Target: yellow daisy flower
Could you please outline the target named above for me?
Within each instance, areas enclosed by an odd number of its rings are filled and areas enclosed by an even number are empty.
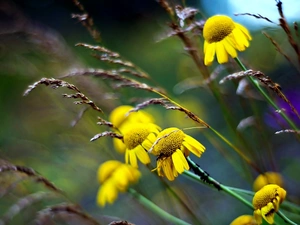
[[[132,123],[152,123],[154,122],[154,118],[149,114],[141,110],[137,112],[133,112],[129,114],[127,113],[134,107],[127,105],[124,105],[117,107],[110,113],[109,120],[113,125],[113,126],[121,132],[126,128],[126,126],[131,124]],[[121,139],[114,138],[113,141],[114,146],[117,151],[121,153],[125,153],[126,149],[126,147]]]
[[[125,161],[126,163],[130,163],[133,167],[138,167],[137,158],[144,164],[149,164],[150,162],[150,158],[147,152],[148,148],[149,150],[149,146],[151,147],[153,143],[152,141],[157,135],[161,129],[160,127],[154,124],[150,123],[135,123],[128,125],[124,131],[123,136],[123,140],[126,147],[125,157]]]
[[[114,126],[115,127],[119,129],[119,130],[123,128],[121,127],[127,124],[125,124],[126,122],[133,123],[133,122],[140,123],[152,123],[154,122],[154,118],[149,114],[141,110],[140,111],[128,113],[134,107],[127,105],[123,105],[118,107],[117,107],[110,113],[109,120]]]
[[[242,215],[238,217],[229,224],[231,225],[257,225],[257,223],[252,215]]]
[[[254,213],[254,217],[258,224],[262,224],[262,218],[264,218],[268,224],[272,224],[274,223],[274,219],[275,213],[279,210],[279,206],[285,198],[286,196],[286,191],[282,188],[279,186],[275,184],[270,184],[266,185],[257,192],[255,194],[253,198]]]
[[[97,195],[97,203],[103,207],[107,202],[111,204],[115,201],[117,197],[119,192],[125,192],[127,189],[129,184],[137,182],[141,175],[141,173],[135,168],[127,164],[124,164],[115,160],[111,160],[104,163],[99,167],[97,175],[99,181],[101,185]]]
[[[204,25],[203,31],[204,43],[204,61],[205,65],[211,65],[214,59],[215,54],[217,55],[217,59],[220,64],[228,62],[228,54],[233,58],[237,58],[237,54],[236,50],[240,51],[244,51],[249,45],[249,41],[247,41],[252,39],[250,35],[248,30],[243,26],[233,21],[230,17],[223,15],[216,15],[209,18]]]
[[[273,172],[267,172],[263,174],[260,174],[255,180],[253,184],[253,190],[256,192],[266,185],[269,184],[276,184],[281,187],[284,187],[284,182],[282,177],[279,173]]]
[[[200,157],[203,152],[205,151],[205,147],[201,144],[195,139],[188,135],[187,135],[181,130],[177,128],[168,128],[158,133],[156,140],[154,139],[150,140],[155,143],[153,145],[148,152],[150,152],[158,157],[157,162],[157,170],[159,176],[166,176],[168,180],[173,180],[180,174],[185,170],[189,170],[189,166],[187,162],[186,158],[189,154],[191,152],[197,156]]]

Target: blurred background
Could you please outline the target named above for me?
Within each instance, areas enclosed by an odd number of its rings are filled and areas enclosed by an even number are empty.
[[[123,161],[123,156],[115,152],[110,138],[103,138],[94,142],[88,141],[96,134],[102,132],[106,129],[96,124],[98,113],[92,110],[87,110],[79,121],[78,117],[85,108],[81,105],[74,105],[72,99],[62,98],[62,93],[72,93],[64,88],[54,89],[40,85],[26,97],[22,96],[28,86],[43,77],[52,77],[57,78],[74,70],[84,68],[99,68],[106,69],[115,67],[91,57],[91,51],[74,45],[79,43],[97,44],[82,25],[75,19],[71,19],[71,14],[81,13],[71,0],[42,0],[15,1],[1,0],[0,6],[0,157],[3,161],[32,168],[65,192],[68,199],[58,196],[37,201],[10,218],[8,224],[31,224],[39,211],[47,207],[64,202],[70,202],[80,205],[85,212],[99,220],[101,224],[107,224],[116,219],[126,220],[136,224],[146,225],[167,223],[138,204],[130,195],[121,194],[115,204],[101,208],[96,205],[95,197],[99,186],[96,177],[97,168],[102,162],[113,158]],[[82,2],[101,34],[101,45],[118,53],[144,70],[153,78],[154,84],[163,87],[176,99],[211,125],[235,144],[240,145],[239,140],[229,130],[226,120],[218,103],[212,94],[202,83],[202,78],[178,37],[166,38],[170,19],[166,13],[156,1],[99,1],[87,0]],[[279,17],[275,1],[239,1],[195,0],[185,1],[187,6],[199,9],[197,20],[203,20],[215,14],[225,14],[248,27],[253,37],[250,48],[239,55],[241,59],[249,68],[262,71],[281,87],[298,110],[300,110],[300,74],[296,55],[291,47],[283,30],[277,25]],[[180,177],[173,182],[166,181],[188,206],[188,210],[175,200],[155,174],[141,166],[143,178],[135,188],[162,208],[185,221],[195,224],[195,216],[200,224],[228,224],[239,215],[252,213],[248,208],[236,200],[211,188]],[[276,171],[281,173],[284,178],[289,200],[300,204],[300,178],[298,173],[300,154],[299,142],[294,135],[286,134],[275,135],[276,131],[283,129],[285,125],[278,118],[276,113],[262,100],[256,100],[257,114],[254,123],[238,131],[246,140],[251,157],[262,171]],[[200,159],[193,157],[196,162],[214,178],[227,185],[252,190],[252,182],[258,174],[253,171],[227,146],[206,129],[192,129],[187,132],[206,146],[207,150]],[[135,97],[153,97],[155,95],[127,88],[115,92],[106,81],[90,77],[66,78],[68,82],[74,84],[106,112],[103,117],[107,119],[111,109],[122,104],[135,104],[130,100]],[[3,172],[0,176],[0,218],[8,214],[10,207],[20,199],[38,191],[50,191],[45,187],[19,174]],[[247,105],[249,99],[236,95],[237,82],[229,82],[218,86],[231,110],[236,126],[244,119],[254,115]],[[183,128],[197,126],[180,112],[168,111],[158,106],[151,106],[146,110],[155,116],[157,124],[164,128],[172,126]],[[292,28],[294,35],[299,44],[299,32],[294,32],[292,23],[300,20],[297,1],[282,1],[285,15]],[[227,70],[221,68],[216,79],[216,83],[230,72],[240,71],[237,67],[231,64]],[[234,16],[234,13],[258,13],[270,19],[275,24],[249,16]],[[279,53],[262,31],[271,36],[290,59],[289,61]],[[46,224],[81,224],[70,219],[68,223],[58,219]],[[300,125],[298,119],[291,114],[296,124]],[[299,216],[291,215],[293,219],[300,221]],[[209,69],[213,72],[217,65],[215,64]],[[175,1],[170,5],[182,4]]]

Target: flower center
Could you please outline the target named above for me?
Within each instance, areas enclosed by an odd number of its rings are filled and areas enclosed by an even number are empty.
[[[135,128],[128,131],[124,136],[124,143],[127,147],[129,150],[133,149],[139,145],[146,139],[149,134],[149,130],[147,128],[143,127],[135,127]]]
[[[222,40],[231,33],[235,26],[234,22],[230,17],[222,15],[215,15],[217,16],[210,17],[206,22],[203,29],[203,35],[205,40],[209,43],[218,42]]]
[[[154,149],[154,151],[158,153],[156,154],[159,155],[166,156],[166,157],[170,156],[178,149],[180,149],[185,136],[183,131],[180,130],[176,128],[168,128],[161,132],[156,138],[160,140],[155,144]]]

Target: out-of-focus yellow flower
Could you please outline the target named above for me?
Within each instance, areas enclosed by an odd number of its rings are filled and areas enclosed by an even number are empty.
[[[257,224],[253,216],[251,215],[242,215],[238,217],[229,224],[231,225],[257,225]]]
[[[250,35],[248,30],[243,26],[233,21],[230,17],[223,15],[216,15],[209,18],[206,22],[203,29],[203,36],[205,40],[204,45],[204,55],[205,53],[204,61],[205,65],[211,65],[214,59],[215,54],[217,55],[217,59],[220,64],[228,62],[228,54],[233,58],[237,58],[237,54],[236,50],[240,51],[244,51],[249,45],[249,41],[247,41],[252,39]]]
[[[98,172],[97,176],[99,181],[101,185],[98,192],[97,197],[97,203],[103,207],[107,202],[111,204],[115,201],[117,197],[119,192],[125,192],[127,189],[130,183],[136,183],[142,174],[135,168],[127,164],[124,164],[115,160],[111,160],[104,163],[98,168]]]
[[[286,191],[282,188],[279,186],[275,184],[268,184],[262,188],[257,192],[255,194],[253,198],[254,213],[254,217],[258,224],[262,224],[262,218],[264,218],[269,224],[273,224],[274,222],[274,217],[275,213],[279,210],[279,206],[285,198],[286,196]]]
[[[187,135],[181,130],[177,128],[167,128],[159,133],[155,141],[152,135],[153,139],[150,141],[154,143],[150,150],[152,154],[158,156],[157,163],[157,170],[159,176],[166,176],[168,180],[173,180],[180,174],[185,170],[188,170],[189,168],[186,158],[189,154],[191,152],[197,156],[200,157],[203,152],[205,151],[205,147],[201,144],[195,139],[188,135]]]
[[[128,125],[130,126],[131,123],[152,123],[154,122],[154,118],[149,114],[141,110],[137,112],[132,112],[129,114],[128,112],[134,107],[127,105],[123,105],[114,109],[111,113],[109,117],[110,122],[114,125],[113,126],[121,132],[125,130]],[[122,141],[122,140],[114,138],[113,141],[114,146],[117,151],[121,153],[125,153],[126,149],[126,147]]]
[[[144,164],[149,164],[150,162],[150,158],[147,152],[148,148],[149,150],[149,146],[153,144],[152,140],[156,138],[157,134],[160,132],[161,128],[158,126],[154,124],[150,123],[133,123],[129,125],[124,130],[123,137],[124,143],[126,147],[125,158],[126,163],[130,163],[133,167],[138,167],[137,158]]]
[[[273,172],[267,172],[263,174],[260,174],[255,180],[253,184],[253,190],[256,192],[262,188],[264,186],[268,184],[276,184],[281,187],[284,187],[284,182],[282,177],[279,173]]]
[[[131,122],[140,123],[152,123],[154,122],[154,118],[149,114],[141,110],[136,112],[133,112],[129,113],[130,110],[134,108],[133,107],[128,105],[123,105],[114,109],[110,114],[109,118],[110,122],[114,125],[114,127],[118,128],[119,130],[123,128],[121,127],[127,124],[124,123],[128,122],[133,123]]]

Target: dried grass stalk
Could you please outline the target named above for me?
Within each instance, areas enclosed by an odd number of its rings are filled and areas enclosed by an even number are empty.
[[[277,4],[276,5],[280,16],[279,23],[280,21],[280,25],[287,35],[288,36],[288,40],[290,44],[294,50],[298,58],[298,62],[300,65],[300,51],[299,47],[297,43],[294,39],[292,35],[291,31],[284,15],[282,6],[282,2],[280,0],[276,0]]]
[[[74,18],[76,19],[85,27],[96,42],[100,42],[101,40],[101,36],[99,31],[95,28],[93,20],[91,16],[85,10],[82,4],[77,0],[73,0],[74,3],[82,13],[83,14],[72,14],[72,18]]]
[[[102,137],[109,136],[113,138],[117,138],[123,140],[123,136],[119,134],[109,131],[106,131],[95,135],[94,137],[90,139],[91,142],[96,140]]]
[[[244,13],[236,13],[233,15],[237,16],[242,15],[246,15],[254,17],[258,19],[262,19],[274,24],[276,24],[276,23],[270,20],[270,19],[259,14]]]
[[[23,198],[21,198],[13,205],[12,205],[2,217],[0,220],[0,224],[3,225],[10,223],[8,222],[10,221],[23,210],[27,207],[31,206],[31,205],[44,199],[52,198],[57,197],[57,196],[52,193],[42,192],[38,192],[29,195]]]
[[[63,192],[55,186],[50,181],[43,177],[38,174],[31,168],[20,166],[9,164],[11,165],[1,165],[0,168],[0,173],[5,172],[16,172],[25,174],[30,177],[33,177],[37,183],[38,182],[43,183],[46,187],[53,191],[63,194]]]
[[[299,114],[296,109],[293,105],[286,97],[281,91],[281,90],[280,86],[271,80],[271,78],[259,71],[247,70],[248,71],[243,71],[228,75],[221,80],[220,79],[220,84],[224,83],[225,81],[235,79],[239,79],[247,76],[251,76],[257,78],[260,82],[264,84],[275,93],[288,104],[294,113],[296,114],[298,118],[300,118]]]
[[[92,101],[87,97],[74,85],[62,80],[51,78],[42,78],[42,79],[29,86],[27,90],[25,91],[24,96],[28,95],[33,89],[35,89],[38,85],[43,84],[47,86],[51,85],[53,87],[51,88],[65,87],[78,93],[73,94],[63,94],[64,97],[69,98],[79,98],[82,100],[73,102],[76,104],[85,104],[89,105],[95,110],[101,113],[103,113],[103,111]]]
[[[282,130],[275,132],[275,134],[290,133],[300,134],[300,131],[299,130],[285,129],[286,130]]]
[[[58,215],[63,216],[65,216],[65,220],[68,221],[68,216],[77,216],[87,222],[85,223],[87,224],[100,225],[100,223],[95,219],[83,212],[78,205],[65,204],[61,204],[61,205],[52,206],[39,212],[37,217],[35,220],[35,224],[38,225],[42,225],[46,222],[50,216],[51,220],[54,217]]]
[[[290,62],[292,62],[290,58],[289,59],[288,55],[285,54],[275,40],[265,32],[262,32],[271,42],[275,47],[277,51],[281,54]]]

